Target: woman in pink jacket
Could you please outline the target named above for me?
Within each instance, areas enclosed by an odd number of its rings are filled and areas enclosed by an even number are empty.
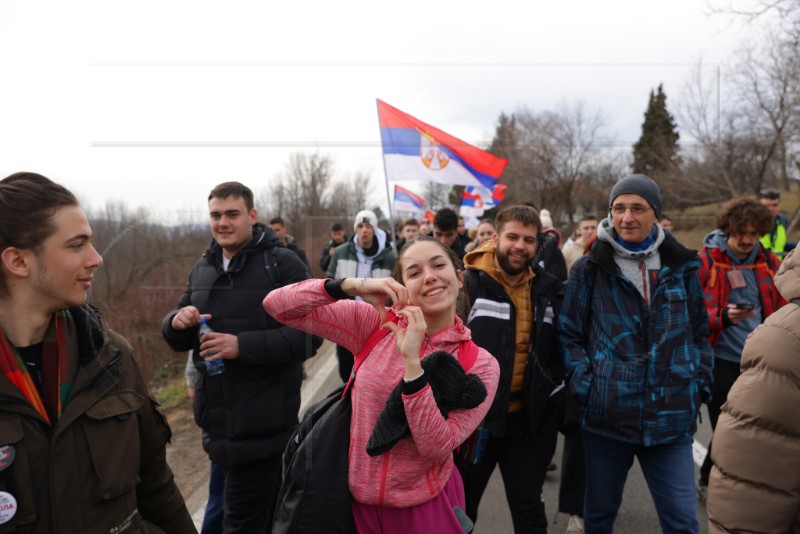
[[[269,314],[285,324],[330,340],[356,353],[377,327],[386,324],[394,335],[386,335],[373,349],[360,368],[353,386],[349,478],[354,517],[359,532],[407,533],[411,531],[464,532],[452,507],[465,508],[463,485],[458,471],[454,466],[452,451],[465,441],[481,422],[492,403],[498,383],[499,369],[495,358],[481,348],[469,372],[480,378],[488,394],[476,408],[451,410],[446,419],[439,410],[421,363],[430,354],[441,350],[457,357],[460,346],[470,339],[470,332],[456,314],[456,303],[464,285],[456,255],[447,247],[430,238],[420,237],[410,242],[401,250],[395,270],[395,278],[373,279],[309,280],[271,292],[264,300],[264,307]],[[366,452],[367,443],[391,393],[401,383],[402,401],[411,435],[398,441],[387,451],[373,457]],[[387,321],[386,298],[400,321],[395,324]],[[349,300],[359,296],[363,301]]]

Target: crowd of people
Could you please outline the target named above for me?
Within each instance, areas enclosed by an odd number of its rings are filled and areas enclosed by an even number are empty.
[[[698,253],[676,240],[656,182],[643,175],[630,175],[613,185],[605,219],[585,214],[565,243],[549,212],[524,202],[508,205],[470,231],[452,208],[440,209],[430,223],[407,219],[389,236],[372,210],[358,212],[351,227],[335,222],[317,263],[327,276],[312,279],[307,258],[278,216],[260,224],[251,189],[238,182],[219,183],[207,196],[211,243],[189,272],[185,293],[163,319],[163,339],[175,351],[188,352],[187,383],[212,469],[202,533],[270,533],[281,489],[287,442],[297,426],[304,363],[327,339],[336,344],[340,378],[352,386],[348,471],[353,526],[356,532],[495,532],[479,522],[478,509],[491,474],[499,467],[515,532],[548,532],[542,490],[560,431],[564,436],[558,511],[568,515],[566,533],[612,533],[632,461],[639,461],[664,533],[698,533],[697,502],[706,504],[710,532],[792,532],[800,530],[799,414],[800,266],[788,241],[788,223],[779,212],[779,192],[765,188],[757,198],[737,198],[724,205]],[[0,180],[0,301],[0,396],[0,527],[0,532],[197,532],[165,459],[170,431],[143,379],[140,366],[126,341],[112,331],[85,298],[102,259],[94,248],[88,220],[71,192],[39,174],[19,173]],[[704,402],[715,436],[696,478],[692,442]]]

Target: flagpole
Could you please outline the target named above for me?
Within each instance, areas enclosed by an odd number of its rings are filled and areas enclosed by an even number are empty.
[[[381,141],[382,158],[384,171],[385,185],[387,197],[389,220],[392,242],[394,243],[395,236],[394,233],[394,228],[395,222],[393,218],[392,203],[392,197],[390,193],[388,179],[388,174],[386,168],[385,154],[383,150],[383,144]],[[378,103],[378,99],[376,99],[376,109],[378,113],[379,123],[379,136],[380,134],[380,108]]]

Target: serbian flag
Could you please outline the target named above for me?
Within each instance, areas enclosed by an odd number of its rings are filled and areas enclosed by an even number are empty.
[[[506,190],[507,190],[508,186],[501,184],[496,184],[493,189],[491,194],[491,198],[493,199],[495,205],[503,202]]]
[[[504,199],[505,193],[507,186],[502,184],[495,184],[494,188],[489,188],[468,186],[463,190],[461,205],[471,207],[483,207],[489,209],[501,203]]]
[[[379,120],[386,176],[388,181],[429,181],[451,185],[482,186],[491,190],[505,168],[507,161],[470,145],[377,99]]]
[[[394,198],[394,209],[398,211],[406,211],[410,212],[421,213],[425,211],[425,202],[423,198],[415,193],[398,185],[395,185]]]
[[[461,205],[465,207],[480,208],[484,208],[485,203],[481,194],[480,189],[484,189],[486,191],[484,188],[478,188],[470,186],[465,188],[462,194]]]
[[[466,187],[463,192],[459,211],[460,215],[465,216],[481,217],[485,211],[493,208],[503,201],[507,185],[496,184],[493,188],[476,187],[470,186]]]

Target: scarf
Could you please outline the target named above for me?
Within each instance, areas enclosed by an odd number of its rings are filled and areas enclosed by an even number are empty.
[[[66,310],[55,314],[48,327],[42,346],[42,383],[43,399],[40,394],[24,362],[16,350],[8,341],[4,333],[0,330],[0,372],[8,378],[26,398],[43,419],[52,427],[58,419],[69,395],[77,371],[79,359],[76,328],[71,314]]]
[[[633,252],[640,252],[646,250],[651,247],[655,240],[657,236],[657,232],[655,226],[650,234],[642,241],[638,243],[630,243],[623,240],[618,234],[614,236],[616,242],[626,249]]]

